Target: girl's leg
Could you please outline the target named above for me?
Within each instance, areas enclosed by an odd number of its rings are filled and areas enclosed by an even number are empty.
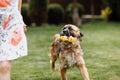
[[[11,61],[0,61],[0,80],[10,80],[10,76],[11,66]]]

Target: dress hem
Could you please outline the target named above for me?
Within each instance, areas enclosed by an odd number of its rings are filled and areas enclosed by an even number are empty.
[[[23,55],[13,58],[4,59],[0,59],[0,61],[9,61],[17,59],[28,55],[26,54],[24,55]]]

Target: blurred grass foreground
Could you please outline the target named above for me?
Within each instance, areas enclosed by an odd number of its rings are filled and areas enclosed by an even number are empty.
[[[82,25],[81,31],[84,35],[82,42],[82,46],[84,51],[84,57],[88,71],[90,75],[91,80],[120,80],[120,24],[118,23],[96,22],[90,22]],[[49,56],[48,56],[50,52],[49,51],[50,46],[53,39],[54,34],[59,33],[60,33],[61,29],[64,26],[62,25],[57,26],[59,27],[53,26],[52,26],[46,25],[48,26],[36,27],[28,27],[28,29],[26,33],[28,42],[28,49],[29,55],[25,57],[13,61],[12,72],[12,76],[11,74],[12,80],[60,80],[59,66],[59,62],[56,62],[56,71],[54,72],[53,73],[50,69]],[[68,80],[83,80],[83,79],[77,68],[72,68],[67,71]]]

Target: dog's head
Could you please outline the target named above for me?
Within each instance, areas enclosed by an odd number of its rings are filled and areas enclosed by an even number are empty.
[[[69,36],[75,37],[81,40],[81,38],[83,35],[80,31],[78,27],[74,25],[68,24],[69,25],[65,25],[62,30],[60,35],[63,36],[64,36],[71,37]]]

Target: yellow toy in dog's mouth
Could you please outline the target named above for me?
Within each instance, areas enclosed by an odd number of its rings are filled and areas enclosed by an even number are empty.
[[[71,36],[69,37],[65,36],[61,36],[60,39],[64,42],[69,42],[74,43],[75,41],[77,39]]]

